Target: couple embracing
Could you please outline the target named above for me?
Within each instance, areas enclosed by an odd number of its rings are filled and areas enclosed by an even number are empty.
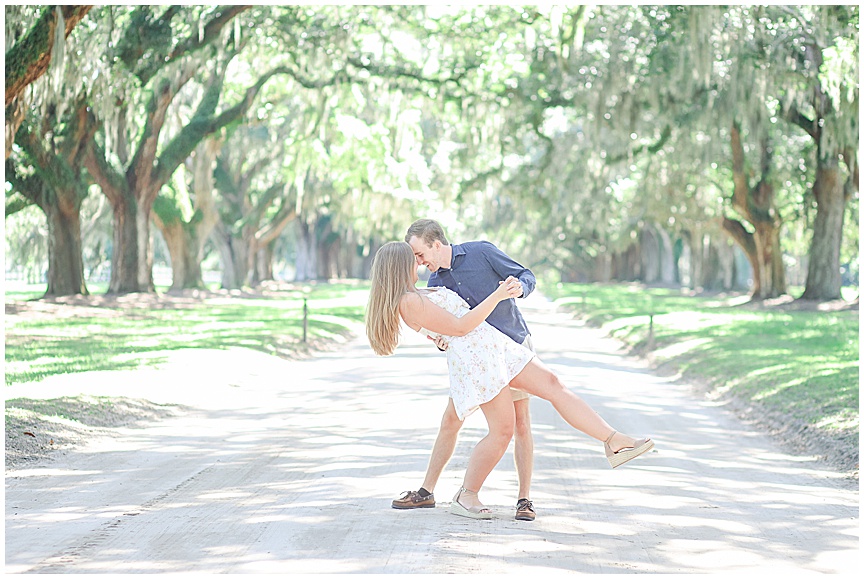
[[[401,323],[428,336],[447,355],[450,395],[421,489],[406,492],[391,504],[398,509],[435,507],[434,487],[454,451],[459,431],[466,417],[479,407],[487,421],[489,432],[472,450],[463,483],[450,505],[453,514],[476,519],[492,519],[492,511],[481,503],[478,493],[490,472],[497,465],[515,435],[514,453],[519,485],[515,519],[531,521],[536,516],[529,492],[533,467],[533,438],[531,432],[529,405],[531,395],[548,400],[569,425],[604,443],[606,457],[614,468],[650,450],[655,444],[648,438],[638,439],[616,431],[584,401],[562,383],[534,354],[529,330],[513,298],[526,297],[537,283],[533,274],[486,240],[450,245],[441,226],[434,220],[422,219],[409,226],[404,242],[388,242],[376,253],[371,272],[372,285],[366,315],[366,331],[372,349],[379,355],[391,355],[397,346]],[[417,288],[417,267],[424,264],[432,273],[426,288]]]

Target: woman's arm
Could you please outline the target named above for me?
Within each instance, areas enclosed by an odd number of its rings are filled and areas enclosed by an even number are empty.
[[[448,336],[463,336],[473,330],[491,314],[499,302],[511,297],[510,292],[516,292],[515,286],[520,282],[514,278],[510,277],[499,285],[495,291],[474,308],[460,318],[453,315],[431,302],[431,300],[422,298],[419,294],[411,293],[405,295],[400,303],[399,312],[406,324],[413,327],[422,327],[432,332]]]

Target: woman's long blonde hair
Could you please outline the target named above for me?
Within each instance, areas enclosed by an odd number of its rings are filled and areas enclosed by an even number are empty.
[[[371,346],[375,353],[383,356],[392,354],[397,346],[401,326],[399,310],[399,306],[402,296],[413,287],[411,268],[417,264],[411,245],[405,242],[395,241],[384,244],[375,255],[371,269],[371,287],[366,312],[366,333]]]

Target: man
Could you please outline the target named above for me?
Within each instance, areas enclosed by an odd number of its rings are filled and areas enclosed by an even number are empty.
[[[432,274],[427,285],[431,287],[444,286],[460,295],[472,308],[493,292],[503,280],[512,275],[521,281],[523,298],[532,292],[536,283],[533,273],[516,262],[491,243],[484,241],[476,241],[450,245],[439,223],[430,219],[422,219],[415,222],[408,229],[404,240],[413,248],[418,264],[425,265]],[[432,452],[423,484],[418,491],[408,491],[391,503],[395,509],[429,508],[435,506],[434,488],[444,468],[454,452],[459,431],[463,423],[457,416],[452,399],[449,399]],[[514,456],[519,482],[519,492],[516,511],[516,520],[533,521],[536,517],[530,497],[530,486],[533,468],[533,439],[530,422],[529,394],[511,388],[516,418]],[[487,319],[488,323],[517,342],[533,349],[529,331],[521,313],[512,300],[502,301]]]

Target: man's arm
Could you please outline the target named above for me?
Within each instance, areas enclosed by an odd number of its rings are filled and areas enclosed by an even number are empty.
[[[502,279],[512,276],[518,279],[521,283],[524,291],[520,297],[527,297],[534,289],[536,285],[536,279],[532,271],[518,263],[490,242],[486,242],[484,255],[492,268]]]

